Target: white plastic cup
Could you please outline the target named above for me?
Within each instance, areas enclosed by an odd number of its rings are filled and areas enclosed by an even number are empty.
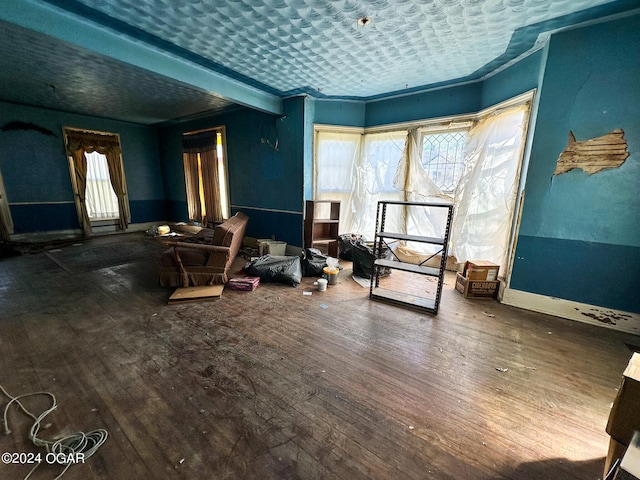
[[[318,291],[326,291],[327,287],[328,280],[323,278],[319,278],[315,283],[317,285],[318,289]]]

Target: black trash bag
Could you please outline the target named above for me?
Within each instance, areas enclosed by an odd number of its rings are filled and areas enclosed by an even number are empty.
[[[351,234],[345,234],[339,235],[338,240],[339,254],[339,258],[348,261],[353,261],[353,257],[352,250],[354,245],[361,243],[365,241],[362,235],[350,233]]]
[[[372,245],[363,242],[354,243],[352,250],[353,260],[353,274],[356,276],[370,279],[374,272],[374,262],[375,258]],[[382,252],[379,258],[390,260],[393,256],[392,252],[387,246],[383,245]],[[381,277],[387,276],[391,273],[391,269],[387,267],[380,267],[379,272]]]
[[[320,250],[313,248],[305,248],[301,253],[302,272],[304,277],[315,276],[323,276],[323,268],[327,266],[327,256],[323,254]]]
[[[243,270],[248,276],[259,276],[262,282],[268,282],[289,284],[295,287],[299,284],[302,278],[302,270],[300,257],[296,256],[273,256],[268,254],[260,257],[244,266]]]

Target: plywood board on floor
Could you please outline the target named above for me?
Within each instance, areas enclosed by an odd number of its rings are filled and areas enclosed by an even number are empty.
[[[169,299],[169,304],[202,301],[215,300],[221,296],[225,285],[213,285],[211,286],[200,286],[177,288]]]

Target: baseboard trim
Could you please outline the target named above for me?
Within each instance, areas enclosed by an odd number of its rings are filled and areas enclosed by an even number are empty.
[[[153,227],[156,227],[160,225],[166,225],[168,222],[146,222],[142,223],[135,223],[129,224],[125,230],[120,229],[116,224],[112,225],[98,226],[92,227],[92,234],[98,236],[103,235],[145,232]]]
[[[67,230],[60,230],[41,232],[30,232],[10,235],[10,241],[19,242],[40,242],[55,239],[66,239],[79,237],[83,234],[81,229],[73,230],[69,229]]]
[[[611,309],[527,292],[506,288],[503,293],[501,303],[512,306],[590,324],[625,332],[640,335],[640,314]]]
[[[23,242],[40,242],[55,239],[66,239],[80,237],[82,236],[82,230],[78,229],[74,230],[60,230],[41,232],[33,232],[10,235],[10,241]],[[168,222],[146,222],[142,223],[135,223],[129,224],[127,230],[121,230],[115,225],[96,226],[92,228],[92,236],[98,236],[116,234],[140,232],[145,232],[154,226],[166,224]]]

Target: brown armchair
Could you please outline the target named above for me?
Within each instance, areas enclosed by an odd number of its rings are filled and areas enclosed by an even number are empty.
[[[224,284],[228,283],[228,272],[241,247],[249,217],[239,212],[232,217],[213,229],[202,229],[190,242],[179,242],[173,247],[162,253],[161,258],[161,270],[159,276],[159,285],[166,287],[183,287],[203,285]]]

